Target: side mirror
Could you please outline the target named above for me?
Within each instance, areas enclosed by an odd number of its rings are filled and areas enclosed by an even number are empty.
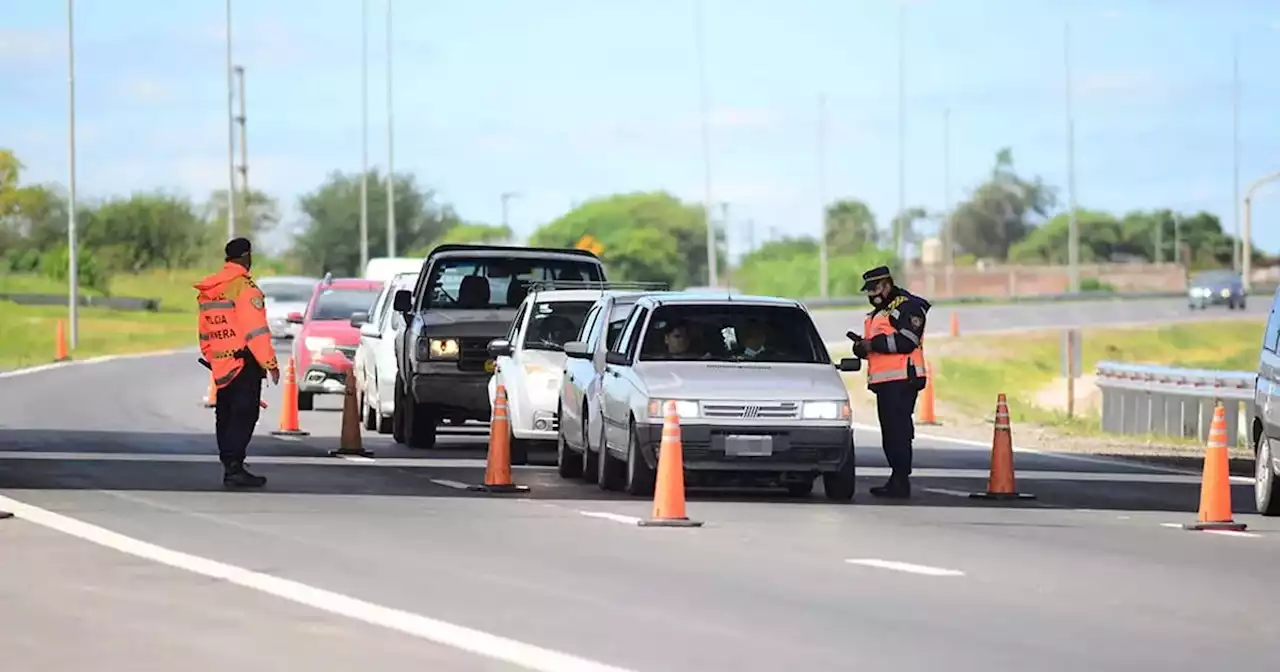
[[[302,324],[304,320],[302,312],[292,312],[287,314],[286,321],[291,324]]]
[[[570,341],[564,344],[564,351],[567,357],[582,359],[590,359],[590,354],[586,342],[576,341]]]
[[[393,300],[393,307],[395,311],[402,313],[408,313],[412,311],[413,305],[413,298],[412,291],[408,290],[397,290]]]
[[[359,332],[362,337],[366,337],[374,339],[381,339],[381,334],[376,325],[367,322],[359,326]]]
[[[628,366],[630,363],[629,359],[625,353],[610,351],[606,355],[606,363],[621,366]]]
[[[494,339],[488,343],[487,350],[488,354],[493,357],[506,356],[510,356],[513,351],[512,344],[507,339]]]
[[[353,327],[360,327],[369,322],[369,316],[367,312],[361,311],[353,312],[348,323]]]
[[[861,360],[857,358],[842,358],[837,365],[838,370],[845,372],[855,372],[861,370]]]

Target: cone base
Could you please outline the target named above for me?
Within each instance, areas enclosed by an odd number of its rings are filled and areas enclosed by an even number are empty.
[[[1183,525],[1183,529],[1197,531],[1245,531],[1247,527],[1245,523],[1239,523],[1232,521],[1222,521],[1220,522],[1206,522],[1188,523]]]
[[[310,436],[309,432],[301,430],[274,430],[269,433],[275,436]]]
[[[0,511],[0,519],[8,519],[16,517],[12,512],[4,511]]]
[[[969,494],[969,498],[996,501],[1033,500],[1037,498],[1035,494],[1018,492],[1012,493],[978,492]]]
[[[517,493],[530,492],[529,486],[516,484],[478,484],[469,486],[467,489],[474,492],[485,492],[499,494]]]
[[[346,456],[352,456],[371,457],[375,454],[372,451],[363,449],[336,449],[328,451],[328,455],[337,457]]]
[[[704,526],[702,521],[691,520],[687,518],[664,518],[662,519],[649,519],[637,521],[637,525],[641,527],[669,527],[692,528]]]
[[[913,423],[917,425],[932,426],[941,426],[942,423],[935,421],[918,421],[918,420]]]

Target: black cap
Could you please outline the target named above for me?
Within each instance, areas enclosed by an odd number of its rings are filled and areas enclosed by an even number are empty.
[[[224,249],[225,255],[225,259],[229,261],[243,257],[251,253],[252,249],[250,241],[247,238],[239,237],[231,240],[227,243]]]
[[[869,291],[874,285],[883,280],[892,280],[890,269],[886,266],[882,265],[874,268],[864,273],[862,277],[864,282],[860,291]]]

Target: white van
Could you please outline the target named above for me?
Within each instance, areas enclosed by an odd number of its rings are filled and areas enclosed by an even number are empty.
[[[420,273],[424,259],[408,257],[383,257],[370,259],[365,267],[363,278],[366,279],[386,282],[401,273]]]

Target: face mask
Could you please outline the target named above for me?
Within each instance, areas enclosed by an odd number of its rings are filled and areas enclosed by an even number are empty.
[[[884,297],[877,295],[873,294],[868,297],[870,302],[873,307],[880,307],[884,302]]]

